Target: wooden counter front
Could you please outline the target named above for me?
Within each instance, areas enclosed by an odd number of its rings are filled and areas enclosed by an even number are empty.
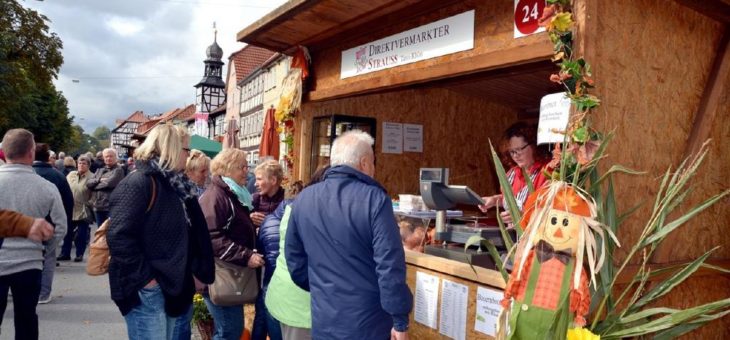
[[[414,296],[414,311],[409,315],[410,325],[408,333],[411,339],[450,339],[439,333],[439,329],[433,329],[414,320],[416,283],[416,273],[421,272],[464,285],[468,286],[468,306],[466,322],[466,339],[494,339],[489,336],[474,329],[475,325],[477,286],[498,290],[502,290],[506,284],[499,272],[479,267],[472,268],[469,264],[459,262],[427,254],[406,250],[407,276],[407,283]],[[437,327],[440,319],[441,289],[440,285],[439,290]]]

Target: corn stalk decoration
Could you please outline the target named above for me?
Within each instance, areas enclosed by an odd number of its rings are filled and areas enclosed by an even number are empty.
[[[629,252],[623,261],[608,261],[600,268],[596,285],[591,286],[591,314],[586,329],[606,340],[651,335],[656,339],[670,339],[689,332],[730,313],[730,298],[720,300],[682,310],[654,306],[656,302],[702,267],[727,273],[728,269],[719,268],[704,263],[718,247],[683,265],[653,271],[648,261],[668,235],[683,226],[691,219],[729,194],[727,189],[684,211],[676,218],[675,212],[692,190],[693,179],[706,156],[708,147],[706,142],[698,153],[682,162],[675,170],[668,169],[662,179],[651,212],[637,241],[633,244],[623,245]],[[598,212],[597,220],[605,225],[616,235],[620,235],[619,226],[640,207],[633,207],[622,213],[618,212],[614,189],[614,174],[640,175],[644,174],[615,164],[602,173],[597,165],[606,157],[605,150],[613,134],[603,134],[590,127],[590,113],[601,104],[599,98],[589,92],[594,86],[590,65],[586,60],[575,55],[573,41],[575,26],[570,0],[548,0],[539,24],[545,27],[554,46],[553,60],[560,70],[549,79],[564,86],[566,95],[572,101],[572,110],[563,143],[556,145],[550,167],[556,170],[546,175],[554,180],[566,181],[581,188],[595,200]],[[498,269],[506,282],[508,277],[505,262],[514,262],[514,246],[498,213],[498,223],[505,243],[511,249],[508,255],[509,261],[503,262],[493,244],[475,235],[466,243],[465,248],[479,243],[490,252]],[[493,160],[509,213],[514,221],[520,221],[522,216],[518,208],[499,156],[490,144]],[[639,267],[631,281],[622,288],[617,283],[618,276],[626,271],[628,264],[639,262]],[[551,329],[552,338],[580,338],[586,334],[569,334],[565,325],[560,329]],[[608,255],[614,254],[615,244],[608,239],[598,240]],[[650,284],[658,275],[666,275],[666,279]],[[523,234],[520,225],[515,223],[518,235]]]

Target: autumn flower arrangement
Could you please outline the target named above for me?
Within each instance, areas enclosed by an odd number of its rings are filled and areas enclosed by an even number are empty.
[[[200,293],[196,293],[193,297],[193,311],[192,322],[198,330],[201,336],[204,340],[208,340],[212,338],[213,328],[213,319],[211,315],[208,310],[204,300]]]
[[[623,244],[628,254],[621,262],[607,261],[598,269],[597,282],[591,286],[590,317],[584,328],[569,329],[568,325],[554,322],[549,333],[560,339],[616,339],[651,335],[656,339],[669,339],[682,335],[730,313],[730,298],[681,310],[654,306],[656,302],[702,267],[727,273],[728,269],[708,265],[704,262],[718,246],[689,263],[654,271],[647,263],[654,252],[669,235],[695,216],[729,194],[729,189],[710,197],[698,205],[677,211],[692,188],[693,178],[707,154],[707,142],[698,153],[682,162],[676,169],[668,169],[661,179],[651,214],[646,221],[639,237],[634,244]],[[600,99],[588,92],[595,86],[589,63],[575,53],[573,43],[575,24],[570,0],[547,0],[547,4],[539,23],[545,27],[554,46],[553,60],[560,69],[548,79],[564,86],[566,96],[572,101],[572,111],[565,131],[559,131],[565,135],[564,142],[555,146],[551,168],[555,170],[547,176],[555,181],[563,181],[588,194],[596,203],[597,221],[613,234],[620,235],[619,226],[640,207],[634,207],[623,213],[618,213],[614,192],[614,175],[619,173],[633,175],[644,174],[615,164],[603,173],[597,164],[606,157],[605,150],[612,134],[602,134],[590,126],[590,113],[601,104]],[[511,219],[519,222],[523,216],[518,208],[499,157],[492,146],[491,152]],[[488,249],[504,279],[509,280],[505,265],[493,244],[474,235],[466,244],[465,248],[477,243]],[[629,284],[617,285],[617,278],[626,271],[629,263],[640,263]],[[606,237],[596,237],[597,246],[605,250],[611,259],[617,245]],[[497,214],[499,224],[505,244],[513,250],[507,255],[514,261],[515,245],[507,235],[506,228]],[[516,233],[521,236],[523,232],[519,224],[515,224]],[[667,278],[657,281],[659,275]]]

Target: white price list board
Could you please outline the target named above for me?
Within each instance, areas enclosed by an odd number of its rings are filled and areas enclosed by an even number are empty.
[[[466,338],[466,327],[468,303],[468,286],[449,281],[444,279],[442,282],[442,287],[439,332],[444,335],[457,340],[462,340]]]
[[[436,330],[437,324],[437,309],[439,285],[440,279],[436,276],[431,275],[417,271],[416,276],[415,307],[414,316],[414,320]]]

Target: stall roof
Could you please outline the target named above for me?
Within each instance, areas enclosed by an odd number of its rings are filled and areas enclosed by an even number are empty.
[[[266,48],[270,50],[291,54],[297,45],[304,45],[311,49],[323,46],[327,46],[340,39],[353,37],[351,33],[353,29],[375,20],[390,16],[401,19],[405,16],[416,16],[450,4],[456,0],[381,0],[359,1],[324,0],[290,0],[257,21],[240,31],[237,35],[238,41]]]

